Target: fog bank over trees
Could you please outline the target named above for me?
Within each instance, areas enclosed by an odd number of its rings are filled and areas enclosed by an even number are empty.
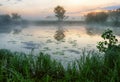
[[[82,19],[83,20],[76,20],[72,19],[70,20],[68,19],[72,17],[65,16],[65,15],[67,11],[63,8],[65,7],[60,6],[56,6],[53,10],[54,12],[52,13],[55,13],[54,17],[56,17],[56,20],[51,20],[53,19],[49,20],[41,20],[41,19],[34,21],[31,19],[29,21],[23,20],[25,18],[20,17],[22,16],[16,13],[13,13],[9,15],[10,14],[4,14],[0,15],[0,25],[6,25],[15,24],[17,25],[22,24],[27,22],[28,24],[28,22],[32,23],[43,24],[56,24],[61,21],[64,21],[65,24],[83,24],[87,23],[92,24],[98,23],[99,24],[107,24],[115,26],[120,26],[120,8],[116,9],[103,11],[99,12],[90,12],[83,16]]]
[[[120,8],[112,10],[109,10],[105,12],[91,12],[86,15],[85,16],[85,21],[88,23],[108,23],[108,22],[112,24],[110,25],[116,26],[120,26]]]
[[[1,14],[0,17],[0,25],[5,25],[16,24],[17,25],[18,24],[25,23],[25,20],[22,19],[21,15],[20,15],[16,13],[12,13],[11,15],[7,14]]]

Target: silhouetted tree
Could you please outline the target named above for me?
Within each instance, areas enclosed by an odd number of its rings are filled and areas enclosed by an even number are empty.
[[[86,22],[90,23],[88,22],[92,23],[90,22],[102,23],[106,21],[108,17],[108,14],[104,12],[91,12],[90,14],[89,12],[86,16]]]
[[[11,18],[10,15],[6,14],[7,15],[0,15],[0,24],[9,24],[11,22]]]
[[[21,24],[22,20],[21,22],[21,16],[16,13],[12,13],[12,20],[14,24]]]
[[[58,6],[54,9],[55,15],[58,19],[58,21],[63,21],[64,17],[65,19],[65,14],[66,10],[62,7],[60,6]]]
[[[21,17],[21,16],[16,13],[12,13],[12,19],[16,21],[22,18]]]

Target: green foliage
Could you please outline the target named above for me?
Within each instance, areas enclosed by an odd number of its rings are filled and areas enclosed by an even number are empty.
[[[100,41],[97,46],[97,48],[98,48],[100,52],[104,52],[105,56],[105,61],[110,68],[113,68],[115,65],[117,61],[117,60],[120,56],[120,44],[118,44],[118,41],[112,31],[112,30],[107,29],[102,35],[101,37],[105,40],[104,41]]]
[[[100,53],[92,51],[89,52],[83,51],[83,56],[80,57],[80,59],[74,61],[66,66],[66,69],[61,63],[54,61],[56,60],[51,59],[50,55],[44,54],[45,53],[41,53],[37,56],[33,56],[32,54],[27,54],[15,52],[14,53],[7,50],[2,49],[0,52],[1,59],[0,60],[0,82],[120,82],[120,61],[120,57],[117,57],[115,65],[113,68],[110,68],[107,62],[104,61],[104,56],[100,56]],[[9,58],[9,62],[8,60]]]
[[[109,49],[113,48],[113,47],[117,46],[117,44],[118,40],[117,40],[115,35],[113,34],[112,30],[108,29],[102,34],[101,38],[102,37],[105,41],[100,41],[98,44],[97,48],[98,48],[100,52],[105,52]]]
[[[61,21],[65,18],[65,14],[66,10],[62,7],[60,6],[58,6],[54,9],[55,15],[58,19],[60,21]]]
[[[51,59],[50,55],[42,53],[39,53],[39,55],[35,56],[31,53],[29,54],[14,52],[8,51],[10,50],[0,49],[0,82],[120,82],[120,59],[120,47],[117,43],[118,41],[112,31],[108,29],[102,34],[102,38],[106,41],[100,42],[99,41],[97,48],[98,46],[99,51],[104,52],[105,56],[101,56],[101,53],[93,51],[89,51],[89,52],[84,50],[81,57],[78,59],[67,64],[65,67],[60,63],[53,59]]]

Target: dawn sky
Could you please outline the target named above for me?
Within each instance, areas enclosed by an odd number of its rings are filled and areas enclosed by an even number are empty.
[[[72,16],[79,16],[83,13],[88,11],[97,10],[105,9],[120,7],[120,0],[0,0],[0,12],[1,14],[6,13],[4,14],[9,13],[9,14],[14,13],[18,13],[25,17],[29,18],[30,17],[37,18],[41,17],[52,16],[54,15],[53,11],[55,6],[59,5],[63,6],[66,10],[67,11],[67,15]]]

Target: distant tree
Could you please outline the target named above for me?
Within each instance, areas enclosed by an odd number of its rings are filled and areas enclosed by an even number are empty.
[[[10,15],[6,14],[7,15],[0,15],[0,24],[7,24],[11,22],[11,18]]]
[[[119,9],[109,11],[109,16],[111,20],[113,23],[113,25],[118,26],[120,21],[120,8],[117,8]]]
[[[21,17],[21,16],[16,13],[12,13],[12,19],[16,21],[17,21],[22,18]]]
[[[65,19],[65,14],[66,10],[62,7],[60,6],[58,6],[54,9],[55,15],[58,19],[58,21],[63,21],[64,17]]]
[[[12,22],[15,24],[21,24],[22,20],[21,22],[21,16],[16,13],[12,13]]]
[[[108,17],[108,14],[104,12],[90,12],[92,13],[88,13],[85,17],[86,17],[86,22],[90,23],[88,22],[92,23],[90,22],[102,23],[106,21]]]

